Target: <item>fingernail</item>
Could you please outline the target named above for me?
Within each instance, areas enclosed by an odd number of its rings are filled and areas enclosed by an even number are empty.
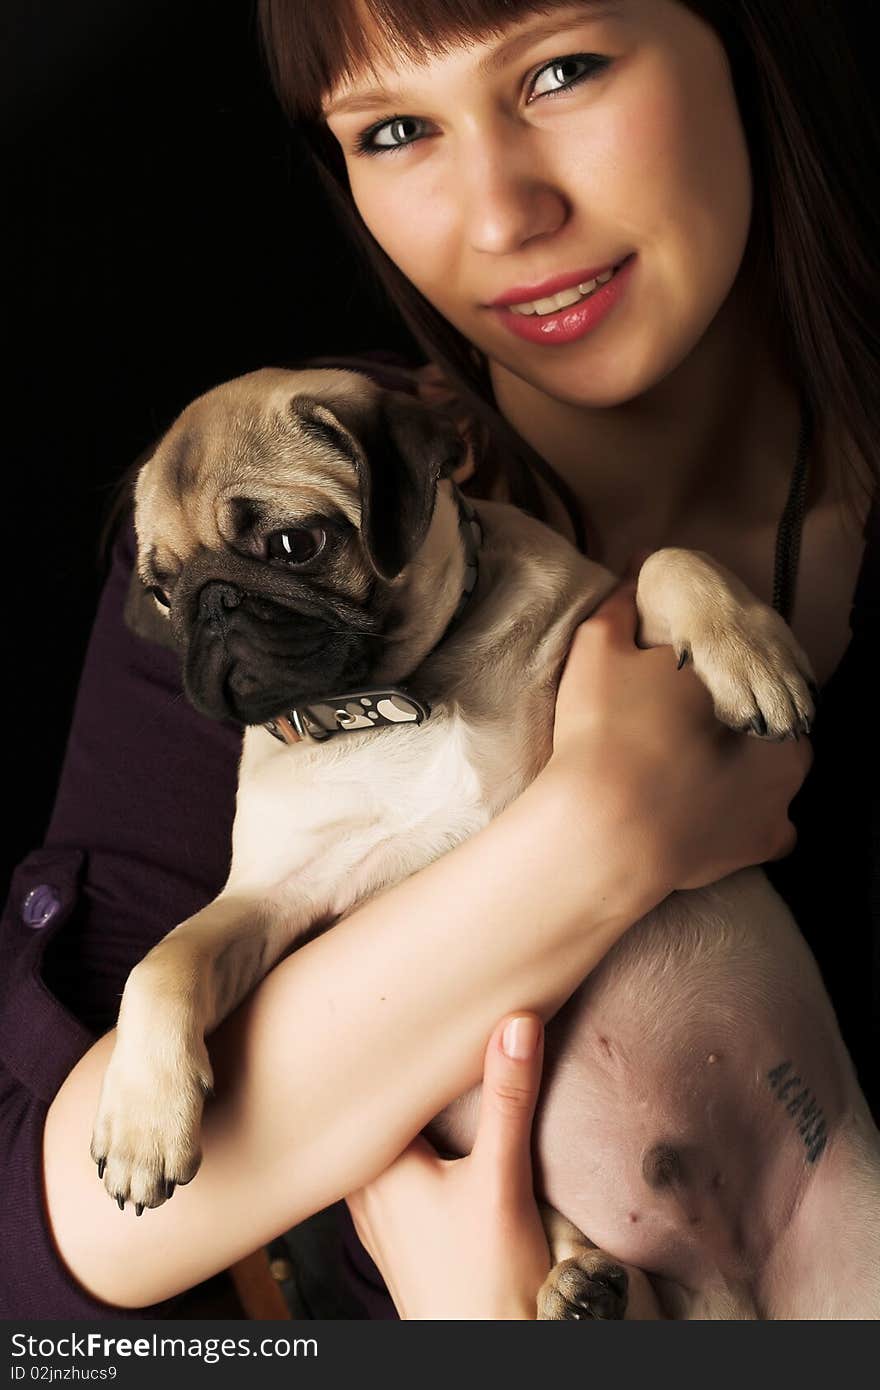
[[[540,1021],[535,1016],[525,1016],[512,1019],[505,1026],[502,1037],[502,1049],[509,1058],[516,1060],[526,1060],[532,1057],[536,1051],[541,1029]]]

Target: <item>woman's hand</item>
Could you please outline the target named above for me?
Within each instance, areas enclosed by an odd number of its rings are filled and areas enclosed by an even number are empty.
[[[533,1193],[530,1148],[531,1125],[540,1082],[544,1038],[540,1021],[533,1013],[510,1017],[496,1028],[487,1047],[477,1137],[471,1155],[460,1160],[441,1160],[425,1140],[418,1137],[382,1175],[347,1200],[358,1234],[385,1279],[400,1316],[405,1319],[534,1319],[537,1294],[550,1268],[549,1251]]]
[[[638,619],[632,583],[624,583],[577,629],[557,693],[553,756],[542,775],[560,779],[577,807],[605,797],[617,816],[644,822],[640,839],[668,890],[702,887],[742,868],[788,854],[796,838],[787,811],[811,764],[807,740],[767,743],[728,730],[716,720],[709,693],[689,666],[679,671],[671,648],[639,649],[635,644]]]

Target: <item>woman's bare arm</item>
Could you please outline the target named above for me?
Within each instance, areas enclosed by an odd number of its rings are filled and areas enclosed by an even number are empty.
[[[690,672],[676,673],[671,652],[636,649],[632,595],[611,598],[576,635],[558,694],[553,758],[539,778],[484,830],[411,878],[364,905],[326,934],[281,963],[209,1040],[217,1096],[205,1109],[202,1170],[171,1201],[139,1218],[110,1201],[89,1157],[90,1132],[114,1034],[102,1038],[74,1068],[51,1105],[45,1127],[44,1162],[48,1215],[59,1251],[74,1277],[94,1296],[121,1307],[143,1307],[189,1287],[379,1174],[437,1111],[477,1080],[487,1039],[500,1018],[518,1008],[552,1014],[630,925],[675,887],[697,886],[791,847],[786,809],[803,777],[809,757],[799,745],[760,746],[717,727],[707,695]]]
[[[195,1180],[164,1205],[138,1219],[129,1205],[123,1214],[108,1197],[88,1153],[91,1127],[114,1033],[102,1037],[70,1074],[50,1108],[45,1129],[44,1160],[47,1207],[56,1243],[69,1269],[91,1294],[109,1303],[135,1308],[164,1299],[211,1275],[377,1175],[439,1109],[478,1080],[485,1041],[503,1014],[524,1005],[550,1015],[631,923],[664,894],[648,871],[638,872],[638,848],[606,816],[575,826],[566,796],[550,777],[540,779],[485,830],[416,875],[363,906],[329,932],[280,964],[209,1040],[217,1093],[204,1114],[202,1166]]]

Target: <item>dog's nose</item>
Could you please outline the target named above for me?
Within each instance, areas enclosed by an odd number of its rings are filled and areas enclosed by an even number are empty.
[[[210,622],[223,619],[228,611],[237,607],[241,601],[241,594],[233,585],[219,581],[211,581],[205,585],[199,593],[198,610],[200,620]]]

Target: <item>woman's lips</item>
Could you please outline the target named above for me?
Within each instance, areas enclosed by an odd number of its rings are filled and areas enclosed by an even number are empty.
[[[623,257],[620,262],[607,262],[597,267],[584,269],[576,272],[562,272],[550,277],[539,284],[525,287],[515,287],[505,292],[489,302],[489,307],[502,307],[534,301],[551,296],[561,291],[592,280],[605,273],[612,271],[623,262]]]
[[[509,307],[496,305],[489,309],[508,330],[516,336],[529,342],[544,345],[563,345],[579,339],[598,325],[618,302],[627,285],[636,257],[633,253],[621,263],[610,280],[577,303],[546,315],[523,315],[513,313]]]

